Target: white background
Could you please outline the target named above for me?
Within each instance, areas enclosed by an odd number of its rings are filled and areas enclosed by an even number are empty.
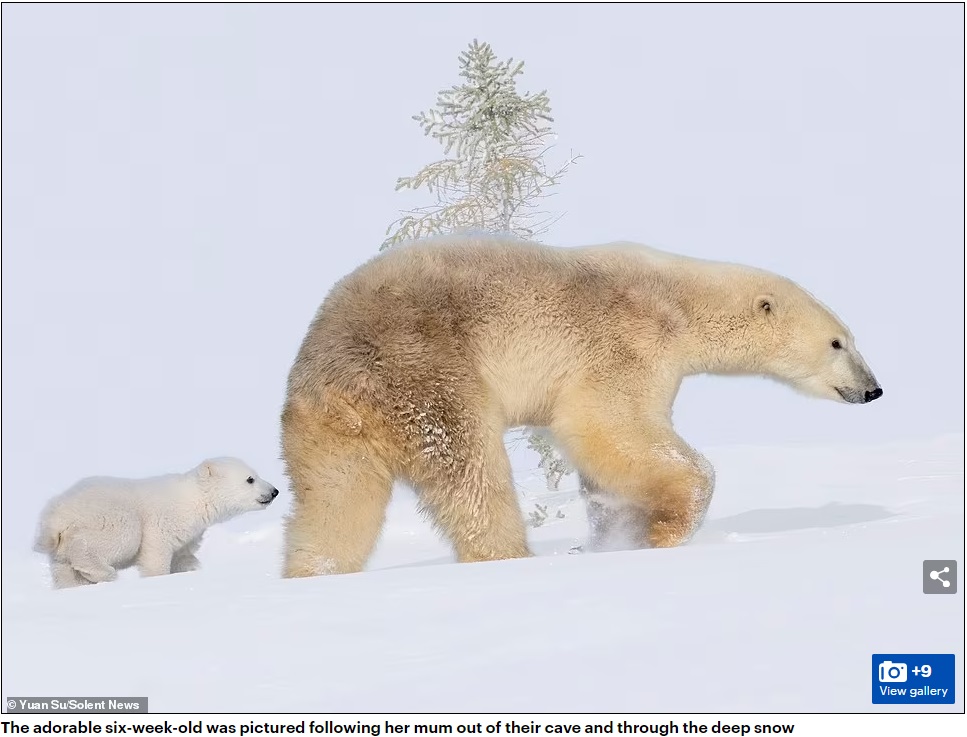
[[[436,92],[458,81],[456,58],[474,36],[490,42],[499,56],[526,60],[522,89],[548,89],[560,139],[553,155],[583,154],[548,206],[566,214],[544,240],[568,246],[625,238],[696,256],[750,263],[791,276],[844,318],[885,390],[884,399],[863,408],[812,401],[756,378],[688,380],[675,410],[678,428],[696,447],[751,440],[772,443],[917,438],[964,428],[963,15],[962,6],[380,6],[6,5],[3,9],[3,545],[23,546],[39,502],[88,474],[147,475],[186,468],[208,454],[239,454],[281,485],[277,417],[288,369],[313,312],[334,281],[375,253],[388,225],[405,205],[429,202],[428,196],[393,192],[395,181],[441,154],[410,117],[435,103]]]

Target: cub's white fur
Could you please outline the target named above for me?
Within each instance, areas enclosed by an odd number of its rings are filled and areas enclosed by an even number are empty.
[[[135,565],[144,577],[195,570],[200,564],[195,556],[205,530],[210,526],[248,511],[266,508],[278,494],[277,489],[240,460],[233,458],[212,458],[186,473],[139,479],[104,477],[85,478],[49,502],[42,513],[34,549],[49,556],[52,580],[55,589],[115,580],[118,570]]]

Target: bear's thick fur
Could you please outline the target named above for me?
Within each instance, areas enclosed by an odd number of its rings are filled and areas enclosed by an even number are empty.
[[[285,576],[361,571],[378,539],[394,480],[406,481],[417,490],[422,506],[453,545],[460,561],[494,560],[530,555],[502,438],[506,429],[521,425],[546,426],[587,483],[594,503],[603,509],[619,501],[633,508],[635,546],[675,546],[687,540],[702,520],[714,489],[712,467],[673,431],[671,406],[684,376],[706,372],[760,374],[776,377],[811,395],[855,403],[870,401],[882,393],[847,329],[832,312],[791,281],[758,269],[677,256],[630,243],[565,249],[505,240],[459,238],[406,245],[381,254],[337,283],[317,313],[292,367],[282,419],[283,456],[295,496],[286,525]]]

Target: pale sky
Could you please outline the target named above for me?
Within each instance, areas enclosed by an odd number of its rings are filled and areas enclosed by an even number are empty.
[[[845,406],[808,398],[761,379],[698,378],[687,381],[676,405],[676,428],[694,446],[871,443],[964,431],[964,9],[962,5],[524,5],[103,5],[3,5],[2,32],[3,173],[2,316],[3,546],[26,547],[42,502],[83,476],[97,474],[141,476],[187,469],[208,455],[240,455],[283,489],[277,425],[286,375],[311,316],[334,281],[374,254],[401,207],[429,203],[429,196],[394,193],[395,178],[413,173],[441,152],[410,117],[434,104],[437,91],[457,82],[457,56],[474,37],[491,43],[499,56],[526,60],[522,88],[549,91],[559,139],[551,158],[583,154],[547,206],[565,214],[543,240],[567,246],[624,239],[694,256],[753,264],[795,279],[840,315],[885,389],[884,398],[868,406]]]

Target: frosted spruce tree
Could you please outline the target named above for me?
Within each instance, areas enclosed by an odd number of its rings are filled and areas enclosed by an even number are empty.
[[[523,61],[499,61],[489,44],[474,40],[459,57],[461,82],[438,94],[436,106],[413,117],[427,134],[443,146],[443,158],[424,167],[413,176],[397,179],[396,190],[425,188],[435,197],[436,203],[408,211],[388,227],[382,250],[404,241],[460,231],[483,231],[537,241],[556,219],[540,207],[578,156],[572,154],[559,168],[549,167],[545,159],[554,137],[548,92],[519,94],[516,83],[524,68]],[[543,432],[528,432],[528,446],[540,455],[540,465],[550,490],[556,490],[562,478],[572,471],[559,455]]]
[[[519,94],[515,79],[523,72],[524,62],[498,61],[489,44],[474,41],[459,57],[460,75],[465,81],[439,93],[436,106],[413,117],[428,135],[441,142],[445,158],[427,165],[413,176],[398,179],[395,189],[429,189],[437,203],[407,212],[389,227],[383,249],[406,240],[462,230],[481,230],[532,239],[546,231],[553,219],[539,209],[541,202],[577,158],[573,155],[558,169],[550,169],[544,159],[554,135],[547,92]]]

